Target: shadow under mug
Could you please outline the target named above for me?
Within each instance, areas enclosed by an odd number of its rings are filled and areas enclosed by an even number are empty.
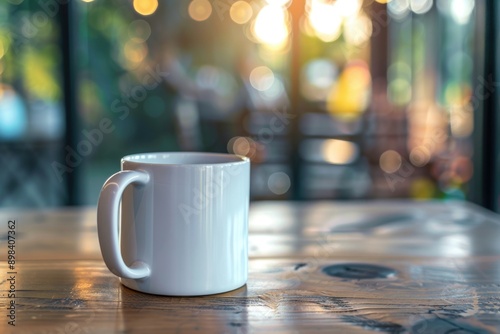
[[[97,219],[99,241],[103,258],[110,271],[120,277],[122,284],[132,289],[147,293],[177,296],[189,296],[215,294],[237,289],[246,283],[248,274],[248,222],[250,163],[248,158],[227,154],[182,152],[170,153],[166,152],[129,155],[121,159],[121,170],[109,178],[102,188],[98,202]]]

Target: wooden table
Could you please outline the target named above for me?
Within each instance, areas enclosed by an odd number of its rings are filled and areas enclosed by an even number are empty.
[[[456,202],[365,201],[361,202],[258,202],[252,204],[250,216],[250,255],[248,284],[240,289],[224,294],[202,297],[166,297],[143,294],[121,286],[117,278],[110,273],[101,259],[96,233],[95,208],[24,212],[20,210],[0,211],[0,290],[0,333],[109,333],[113,332],[166,333],[196,332],[201,333],[453,333],[500,333],[500,220],[498,216],[471,204]],[[13,270],[8,268],[8,220],[16,221],[15,265]],[[15,327],[8,325],[11,299],[15,302]],[[10,276],[15,276],[15,299],[9,298]]]

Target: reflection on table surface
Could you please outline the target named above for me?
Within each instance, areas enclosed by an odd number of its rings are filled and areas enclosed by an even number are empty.
[[[500,330],[500,251],[497,240],[500,236],[499,216],[471,204],[460,202],[414,202],[408,201],[326,202],[252,202],[250,214],[250,249],[249,280],[246,286],[231,292],[214,296],[183,298],[147,295],[124,288],[102,263],[96,235],[95,208],[24,212],[0,211],[2,249],[6,249],[6,221],[16,219],[18,266],[16,328],[8,326],[6,320],[0,323],[1,332],[72,332],[89,333],[119,331],[135,331],[240,333],[265,332],[289,333],[302,332],[338,332],[435,333],[456,332],[493,333]],[[4,292],[0,295],[0,309],[5,310],[9,300]],[[0,287],[5,292],[9,289],[4,279]],[[3,260],[1,271],[7,272],[7,264]],[[5,261],[7,251],[1,251],[0,258]]]

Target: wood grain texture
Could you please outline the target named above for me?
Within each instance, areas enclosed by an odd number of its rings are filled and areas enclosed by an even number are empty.
[[[223,294],[201,297],[167,297],[143,294],[123,287],[117,278],[108,271],[100,257],[95,227],[95,208],[42,212],[0,212],[0,311],[0,333],[153,333],[377,333],[500,333],[500,253],[499,249],[500,225],[497,216],[469,204],[432,202],[426,203],[392,201],[354,203],[324,202],[304,204],[290,203],[254,203],[251,207],[249,280],[245,287]],[[16,327],[8,326],[6,318],[9,285],[6,258],[6,223],[7,219],[16,219],[16,247],[19,257],[16,267]],[[328,276],[327,266],[352,264],[346,267],[355,277],[358,263],[388,267],[395,273],[383,278],[361,279]]]

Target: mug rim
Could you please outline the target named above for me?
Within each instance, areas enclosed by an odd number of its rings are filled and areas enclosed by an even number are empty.
[[[178,152],[151,152],[131,154],[122,157],[121,162],[122,164],[127,163],[141,165],[174,166],[213,166],[243,164],[251,160],[245,156],[227,153],[199,152]],[[201,160],[204,158],[218,158],[222,161],[212,162],[201,162],[197,163],[175,162],[171,163],[163,162],[156,162],[152,159],[165,159],[170,156],[184,157],[188,156],[197,157]],[[157,156],[161,154],[161,158]]]

